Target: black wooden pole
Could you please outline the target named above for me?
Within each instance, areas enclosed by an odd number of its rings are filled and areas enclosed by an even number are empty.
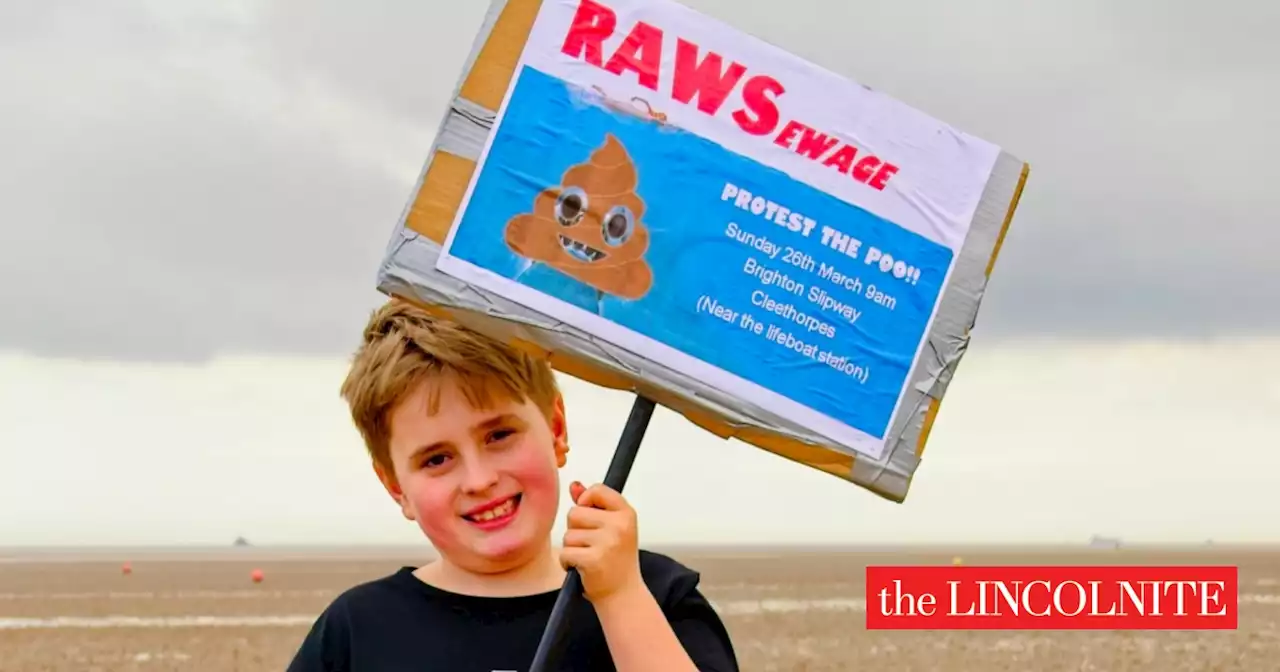
[[[530,672],[552,672],[563,651],[569,622],[573,609],[582,599],[582,580],[576,569],[570,568],[556,601],[535,655]],[[624,488],[655,407],[655,402],[639,394],[635,400],[629,416],[606,474],[603,484],[619,492]]]

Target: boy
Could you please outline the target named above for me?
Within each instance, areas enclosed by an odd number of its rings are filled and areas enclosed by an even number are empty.
[[[580,571],[587,607],[574,611],[559,669],[576,671],[737,672],[731,641],[720,619],[697,589],[698,574],[665,556],[637,550],[636,514],[620,494],[599,484],[588,489],[575,482],[567,489],[574,503],[560,553],[555,553],[550,535],[559,506],[559,474],[569,450],[564,403],[548,364],[401,301],[391,301],[373,314],[342,390],[382,484],[408,520],[415,522],[440,553],[437,561],[350,588],[332,602],[313,625],[288,669],[292,672],[379,672],[383,671],[526,672],[533,658],[568,566]]]

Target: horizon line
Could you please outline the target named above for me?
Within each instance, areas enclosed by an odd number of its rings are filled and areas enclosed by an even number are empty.
[[[1199,541],[1126,541],[1122,538],[1101,537],[1097,540],[1069,541],[922,541],[850,543],[796,542],[759,543],[711,542],[687,543],[659,543],[642,545],[642,550],[731,550],[738,551],[815,550],[838,551],[980,549],[1074,549],[1104,551],[1180,549],[1280,549],[1280,540],[1260,541],[1207,540]],[[309,550],[332,551],[361,551],[434,552],[435,548],[428,543],[333,543],[249,543],[244,545],[204,543],[132,544],[0,544],[0,554],[74,551],[79,552],[153,551],[298,551]]]

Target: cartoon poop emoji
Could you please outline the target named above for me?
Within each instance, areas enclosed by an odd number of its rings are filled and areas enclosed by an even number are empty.
[[[638,179],[636,168],[623,145],[611,134],[606,134],[605,142],[593,152],[587,162],[570,167],[562,176],[561,185],[543,190],[534,198],[533,213],[518,215],[509,221],[505,230],[506,242],[515,253],[532,261],[544,263],[602,293],[628,299],[637,299],[645,295],[652,285],[652,272],[644,256],[649,244],[649,232],[641,220],[646,206],[635,192]]]

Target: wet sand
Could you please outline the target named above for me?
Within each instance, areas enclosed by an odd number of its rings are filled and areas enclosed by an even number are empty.
[[[949,548],[843,551],[811,549],[661,549],[703,572],[703,590],[716,604],[733,635],[743,670],[1043,671],[1134,670],[1274,670],[1280,652],[1280,549],[1102,550]],[[46,672],[202,671],[253,672],[282,671],[315,615],[341,590],[430,556],[402,549],[342,550],[249,548],[188,551],[139,550],[0,552],[0,672]],[[871,632],[864,628],[864,568],[869,564],[949,564],[957,554],[970,564],[1233,564],[1240,567],[1240,629],[1232,632]],[[254,567],[266,572],[262,584],[249,580]],[[129,560],[133,574],[123,575],[121,564]]]

